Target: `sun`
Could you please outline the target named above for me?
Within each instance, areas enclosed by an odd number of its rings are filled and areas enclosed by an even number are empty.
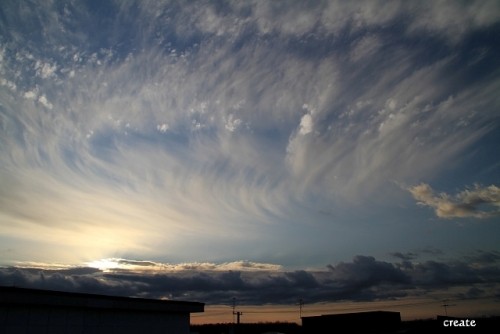
[[[119,259],[112,258],[108,258],[106,259],[102,259],[89,262],[86,263],[87,266],[94,268],[96,268],[103,271],[111,271],[111,270],[120,268],[121,266],[118,260]]]

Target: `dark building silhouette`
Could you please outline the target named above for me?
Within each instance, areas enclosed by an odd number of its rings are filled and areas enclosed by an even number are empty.
[[[190,334],[190,313],[204,311],[204,304],[195,302],[160,300],[109,296],[92,294],[75,293],[7,287],[0,287],[0,333],[6,334],[15,333],[104,333],[109,334],[118,333],[122,334],[137,333]]]
[[[213,324],[193,325],[191,327],[192,333],[205,334],[302,334],[302,328],[296,323],[274,322],[262,323],[242,323],[238,324],[234,323],[223,323]]]
[[[362,333],[389,333],[398,331],[401,324],[400,312],[374,311],[376,312],[368,312],[352,313],[325,315],[318,316],[302,317],[302,328],[304,333],[329,333],[340,332],[361,334]]]

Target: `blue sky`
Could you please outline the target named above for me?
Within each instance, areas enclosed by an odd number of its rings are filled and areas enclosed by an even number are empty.
[[[213,294],[197,295],[193,287],[182,286],[180,295],[146,278],[153,272],[165,275],[205,275],[206,282],[217,279],[219,290],[234,280],[241,283],[232,292],[251,305],[258,301],[243,292],[253,282],[274,287],[272,279],[262,280],[262,272],[299,288],[307,281],[318,288],[313,302],[415,297],[415,291],[449,290],[450,298],[463,298],[471,288],[477,298],[498,298],[500,247],[500,161],[497,148],[500,137],[499,61],[500,7],[497,1],[348,2],[344,1],[196,1],[179,3],[172,1],[3,1],[0,7],[0,255],[3,284],[41,286],[40,269],[49,287],[81,291],[111,291],[117,294],[200,298],[208,302],[224,302]],[[348,286],[345,280],[355,274],[368,282],[355,287]],[[403,285],[384,297],[381,286],[396,282]],[[289,303],[293,296],[259,299],[267,303]],[[440,280],[435,268],[446,268],[446,279]],[[83,278],[96,284],[86,285],[77,280]],[[421,279],[422,271],[434,278]],[[114,269],[124,275],[109,276]]]

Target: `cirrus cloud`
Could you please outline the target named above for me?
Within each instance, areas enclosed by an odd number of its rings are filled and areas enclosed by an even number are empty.
[[[129,255],[182,262],[231,262],[248,257],[259,263],[278,258],[291,263],[301,259],[326,260],[328,252],[361,253],[352,246],[374,244],[360,226],[377,226],[375,240],[398,232],[384,230],[385,220],[401,207],[401,190],[393,184],[414,184],[420,180],[433,180],[453,163],[469,170],[474,163],[468,153],[477,148],[494,151],[496,142],[483,139],[498,133],[498,58],[498,3],[494,1],[474,2],[324,2],[198,1],[183,3],[172,1],[83,1],[76,3],[8,1],[0,7],[0,130],[0,176],[1,238],[12,251],[3,261],[17,260],[77,263]],[[471,194],[461,199],[426,198],[443,215],[481,215],[483,205]],[[372,213],[380,207],[389,209],[374,222]],[[483,167],[493,176],[495,162],[487,161]],[[477,172],[468,174],[474,183]]]

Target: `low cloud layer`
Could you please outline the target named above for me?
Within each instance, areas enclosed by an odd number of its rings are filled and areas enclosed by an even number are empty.
[[[49,269],[26,267],[0,268],[0,283],[5,286],[13,286],[114,295],[199,301],[213,305],[218,304],[229,305],[234,297],[243,305],[282,304],[294,304],[300,297],[308,303],[346,301],[363,301],[386,300],[418,296],[438,292],[454,298],[479,297],[493,297],[500,291],[500,252],[478,251],[467,257],[451,261],[426,260],[421,262],[406,260],[395,263],[377,260],[370,256],[356,256],[352,261],[329,265],[323,270],[300,270],[290,271],[264,264],[242,262],[222,265],[212,264],[186,264],[177,266],[140,261],[114,260],[115,268],[104,270],[89,267]],[[149,267],[154,266],[155,270],[142,271],[116,267],[124,264]]]
[[[450,195],[445,193],[435,193],[433,189],[425,183],[409,188],[410,192],[417,201],[419,205],[427,206],[433,208],[437,216],[441,218],[465,218],[469,217],[478,218],[488,218],[500,215],[500,188],[494,185],[486,187],[482,187],[478,185],[471,189],[467,189],[454,195]]]

